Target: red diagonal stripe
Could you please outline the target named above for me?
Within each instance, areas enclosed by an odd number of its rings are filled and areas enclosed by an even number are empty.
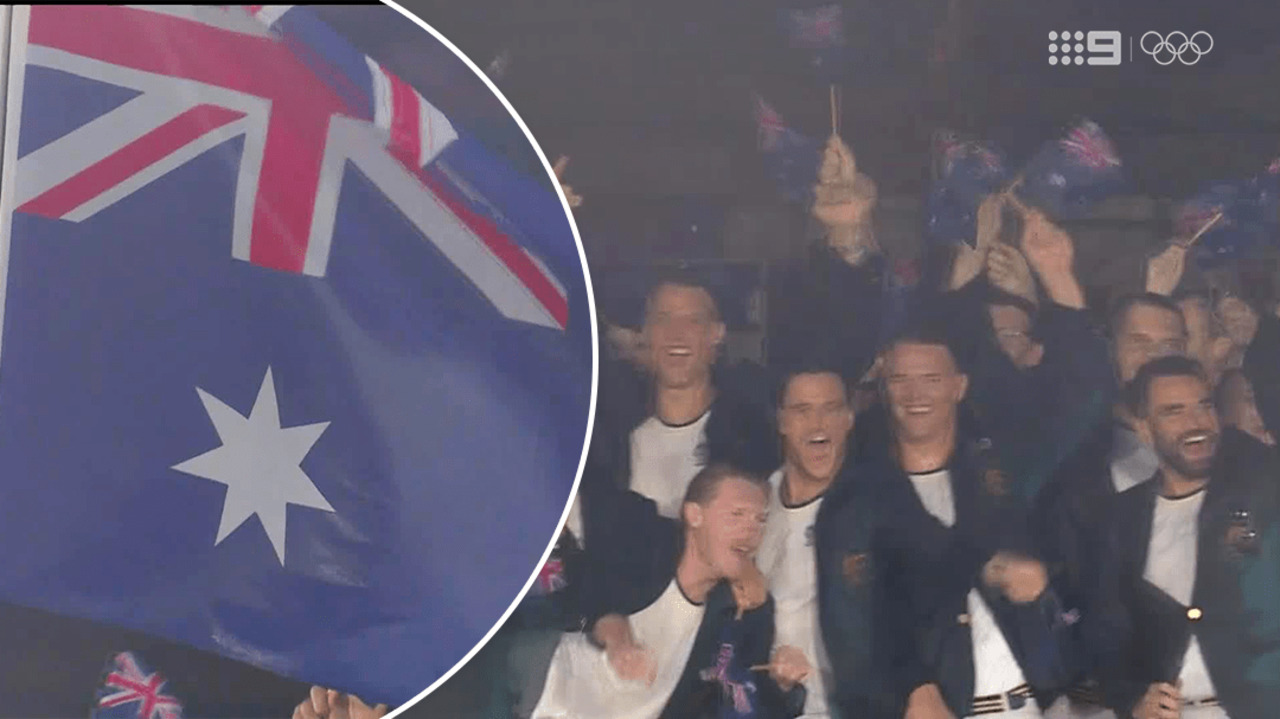
[[[421,165],[421,130],[420,109],[417,94],[409,84],[389,73],[384,72],[390,82],[392,103],[390,150],[395,157],[414,171]]]
[[[284,90],[299,85],[308,86],[316,84],[310,71],[299,63],[284,45],[269,37],[257,37],[229,31],[180,18],[132,8],[88,5],[80,6],[51,6],[33,6],[30,17],[29,42],[152,73],[184,78],[267,97],[279,95]],[[271,71],[246,71],[251,67],[267,68]]]
[[[241,112],[207,104],[193,107],[63,182],[20,206],[19,211],[57,219],[205,134],[244,116]]]
[[[489,219],[473,211],[441,182],[424,171],[418,174],[430,191],[444,203],[517,277],[530,291],[562,328],[568,325],[568,304],[566,299],[522,249],[508,237]]]

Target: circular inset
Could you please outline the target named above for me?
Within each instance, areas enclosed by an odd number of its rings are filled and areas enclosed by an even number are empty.
[[[1050,31],[1048,37],[1049,41],[1056,41],[1058,37],[1058,33],[1055,31]]]
[[[1075,39],[1078,41],[1083,40],[1085,36],[1084,32],[1078,30],[1075,34]]]
[[[1,200],[6,241],[31,251],[8,255],[0,284],[5,303],[0,459],[30,471],[31,481],[6,480],[5,501],[66,509],[65,522],[11,511],[0,524],[0,542],[23,549],[0,578],[4,600],[128,630],[388,705],[404,704],[461,663],[507,616],[546,563],[583,463],[594,403],[595,313],[582,247],[550,164],[506,99],[475,65],[434,31],[381,5],[194,6],[30,6],[11,8],[13,52],[7,54],[10,110],[6,142],[54,153],[63,182],[97,173],[106,180],[54,213]],[[31,340],[29,327],[137,327],[108,342],[100,332],[66,332],[55,345]],[[44,181],[49,164],[8,161],[4,180],[22,188]],[[98,161],[136,145],[157,165],[119,166],[103,177]],[[55,295],[17,291],[7,278],[38,276],[62,289]],[[102,241],[76,254],[55,251],[83,232]],[[76,436],[49,431],[74,418]],[[197,674],[172,679],[190,685],[205,681]],[[67,357],[92,357],[92,364],[67,365]],[[73,48],[76,62],[49,57]],[[75,223],[58,219],[78,205]]]
[[[1077,43],[1074,47],[1074,51],[1077,53],[1081,53],[1084,52],[1084,45],[1082,44]]]
[[[1077,66],[1082,65],[1083,65],[1085,60],[1083,56],[1076,56],[1074,60],[1074,62]]]
[[[1055,43],[1051,43],[1049,46],[1049,52],[1052,53],[1056,53],[1058,50],[1058,45]]]
[[[1047,62],[1051,65],[1056,65],[1060,62],[1056,55],[1050,55]]]

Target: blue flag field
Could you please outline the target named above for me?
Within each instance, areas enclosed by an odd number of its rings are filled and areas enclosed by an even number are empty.
[[[454,666],[492,628],[531,579],[565,509],[588,432],[595,358],[588,279],[560,198],[492,153],[402,80],[347,44],[305,7],[37,6],[13,10],[0,209],[0,468],[6,485],[0,505],[0,544],[15,549],[0,566],[0,600],[139,630],[393,706],[412,697]]]

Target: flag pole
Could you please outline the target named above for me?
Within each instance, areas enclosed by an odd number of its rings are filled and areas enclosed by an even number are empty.
[[[13,5],[1,5],[0,10],[0,167],[3,167],[4,153],[10,148],[4,147],[5,125],[8,103],[8,81],[10,63]],[[11,178],[0,176],[0,188]]]
[[[833,82],[829,87],[830,108],[831,118],[832,136],[838,135],[838,114],[836,94],[836,86]]]
[[[9,247],[15,191],[13,181],[16,169],[17,135],[14,131],[20,116],[20,100],[16,105],[10,96],[16,88],[19,95],[23,84],[22,77],[11,78],[15,40],[19,42],[24,53],[30,6],[2,5],[0,9],[0,328],[4,323],[9,265]],[[16,30],[14,21],[15,7],[20,19]]]

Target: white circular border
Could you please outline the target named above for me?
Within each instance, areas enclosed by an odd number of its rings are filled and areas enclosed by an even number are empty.
[[[592,382],[586,434],[574,482],[559,523],[538,563],[532,569],[529,579],[503,615],[476,645],[447,672],[413,698],[388,713],[384,719],[392,719],[419,702],[450,679],[478,653],[506,623],[533,585],[542,567],[548,559],[566,522],[571,507],[577,495],[594,429],[599,376],[599,342],[597,316],[592,282],[579,230],[572,211],[550,162],[523,120],[505,96],[484,71],[449,40],[419,17],[392,0],[382,0],[384,4],[395,10],[430,34],[446,47],[481,79],[519,126],[539,158],[560,199],[576,243],[587,295],[592,337]]]

